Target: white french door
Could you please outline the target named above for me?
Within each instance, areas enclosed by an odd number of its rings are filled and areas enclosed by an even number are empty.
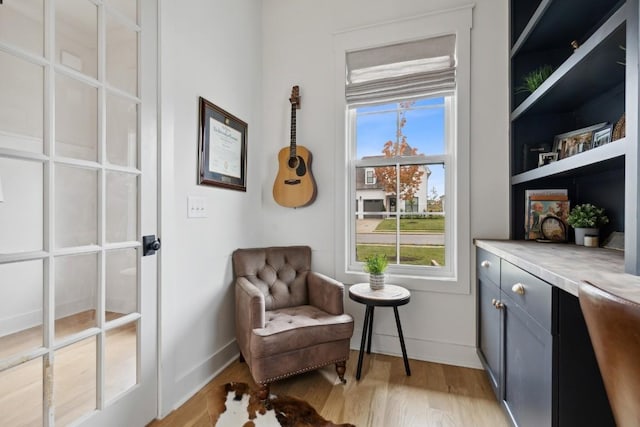
[[[0,426],[142,426],[155,417],[157,410],[157,257],[143,257],[142,235],[157,233],[157,3],[152,0],[2,0],[0,6]]]

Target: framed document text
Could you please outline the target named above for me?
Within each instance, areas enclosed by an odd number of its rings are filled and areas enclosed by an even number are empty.
[[[246,174],[247,162],[246,158],[247,136],[247,124],[243,121],[223,110],[200,96],[199,101],[199,153],[198,157],[199,169],[199,184],[217,186],[246,192]]]

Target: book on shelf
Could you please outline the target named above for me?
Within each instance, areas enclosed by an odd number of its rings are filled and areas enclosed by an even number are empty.
[[[536,190],[525,190],[525,240],[532,240],[544,238],[541,228],[541,224],[545,217],[550,215],[560,218],[565,225],[565,230],[568,227],[567,220],[570,208],[567,189],[540,189]]]

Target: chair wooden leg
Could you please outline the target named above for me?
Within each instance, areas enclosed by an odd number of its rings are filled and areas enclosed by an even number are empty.
[[[346,380],[344,377],[344,375],[346,371],[346,361],[340,361],[342,362],[338,362],[334,365],[336,366],[336,371],[339,377],[340,381],[344,384],[346,384]]]
[[[270,385],[271,384],[268,383],[264,384],[260,384],[260,387],[257,393],[257,397],[262,401],[266,401],[268,399],[270,392]]]

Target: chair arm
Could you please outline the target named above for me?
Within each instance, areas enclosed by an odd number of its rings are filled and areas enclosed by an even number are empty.
[[[316,272],[308,272],[307,280],[309,299],[310,304],[331,314],[336,315],[344,314],[344,285],[338,281]]]
[[[236,338],[241,351],[245,358],[250,358],[249,349],[249,344],[252,330],[258,328],[265,328],[265,305],[264,296],[257,287],[244,277],[238,277],[236,281],[235,292],[235,305],[236,311],[235,315],[236,319],[235,325],[236,331]]]

